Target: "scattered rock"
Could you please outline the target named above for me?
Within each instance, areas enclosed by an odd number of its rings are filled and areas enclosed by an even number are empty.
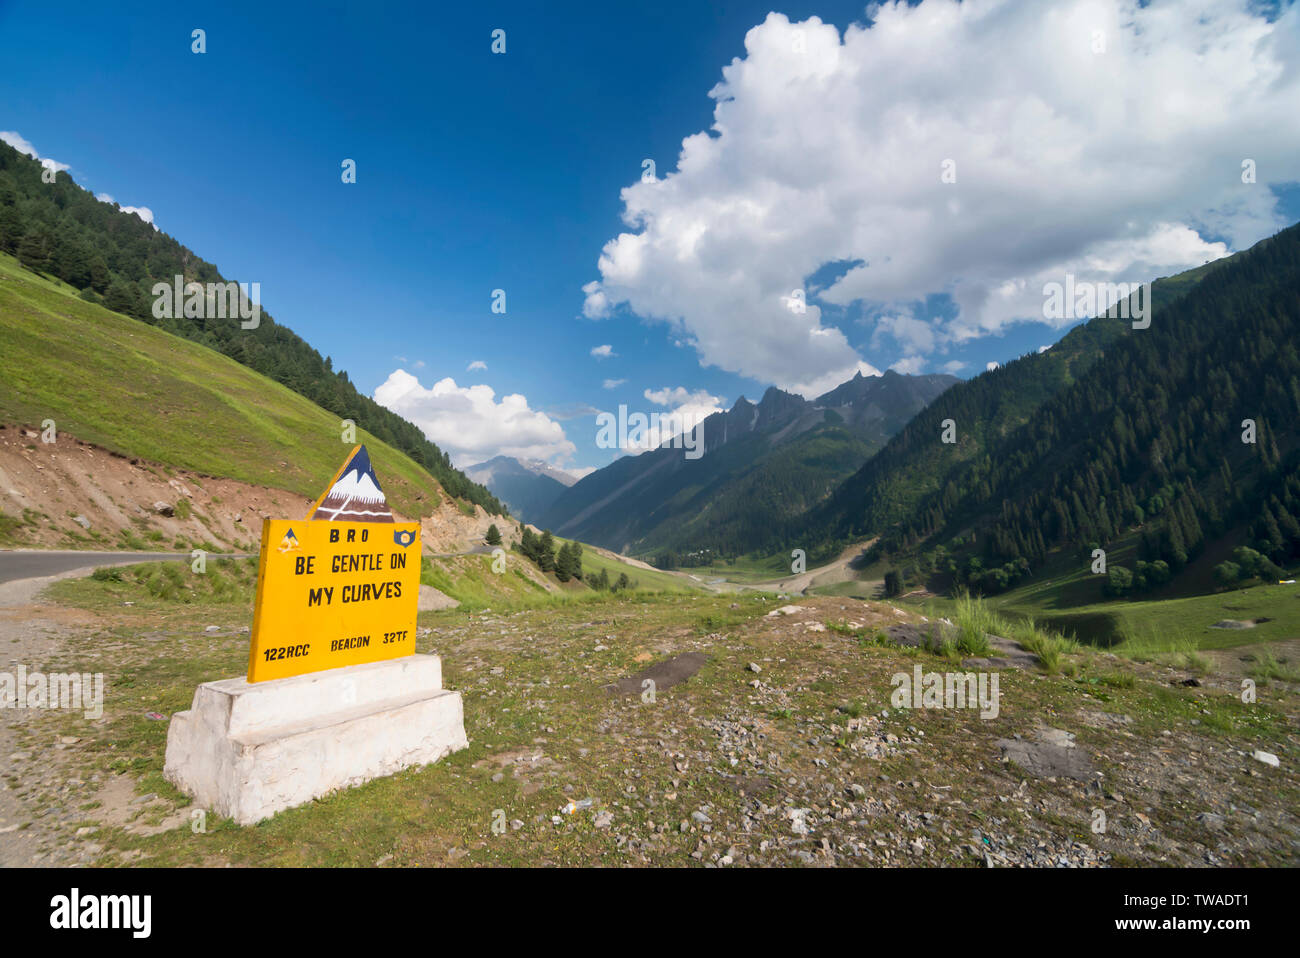
[[[1048,728],[1046,740],[1035,742],[1010,739],[999,739],[996,743],[1001,750],[1003,759],[1013,762],[1032,775],[1043,778],[1064,777],[1082,781],[1090,780],[1093,776],[1093,770],[1089,760],[1082,750],[1074,747],[1073,734]]]
[[[646,669],[631,676],[620,679],[614,684],[605,687],[605,691],[610,695],[623,694],[641,694],[643,687],[642,683],[647,679],[653,681],[656,691],[663,691],[691,677],[708,661],[708,657],[698,652],[687,652],[655,664]]]
[[[419,593],[417,603],[417,611],[436,611],[444,609],[455,608],[460,605],[459,601],[448,596],[432,586],[421,584],[419,588]]]
[[[1252,757],[1260,762],[1273,767],[1280,767],[1280,760],[1275,754],[1260,750],[1257,750],[1252,753]]]
[[[776,617],[796,614],[803,611],[802,607],[795,605],[786,605],[777,608],[767,613],[767,617]]]
[[[1063,730],[1052,728],[1047,728],[1039,731],[1039,739],[1047,744],[1060,746],[1066,748],[1075,748],[1075,734]]]

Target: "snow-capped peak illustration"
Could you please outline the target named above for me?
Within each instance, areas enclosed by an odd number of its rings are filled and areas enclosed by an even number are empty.
[[[330,487],[314,505],[309,518],[326,520],[394,522],[394,518],[372,467],[365,445],[356,446],[334,478]]]

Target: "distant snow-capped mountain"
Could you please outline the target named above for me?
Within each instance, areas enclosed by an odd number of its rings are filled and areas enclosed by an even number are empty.
[[[879,376],[858,375],[811,401],[771,386],[757,404],[740,396],[730,410],[709,415],[698,428],[703,455],[691,460],[679,447],[667,446],[619,458],[561,492],[533,522],[562,535],[626,553],[648,555],[658,550],[686,552],[703,547],[742,552],[763,540],[774,525],[816,503],[859,468],[916,414],[959,379],[945,375],[906,376],[890,370]]]
[[[465,474],[475,481],[487,487],[491,492],[505,503],[515,517],[530,521],[540,516],[564,490],[578,482],[578,477],[541,460],[516,458],[500,455],[464,470]]]

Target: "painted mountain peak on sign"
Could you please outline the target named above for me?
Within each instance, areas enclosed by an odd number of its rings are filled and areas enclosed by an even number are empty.
[[[314,504],[308,518],[329,521],[366,521],[391,523],[395,521],[371,464],[365,445],[358,445],[352,450],[347,459],[335,475],[329,488]]]

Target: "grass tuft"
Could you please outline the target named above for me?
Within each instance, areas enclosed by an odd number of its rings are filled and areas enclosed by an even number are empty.
[[[1249,671],[1249,675],[1262,685],[1272,680],[1277,680],[1294,684],[1300,684],[1300,668],[1284,660],[1279,661],[1270,650],[1262,650],[1252,654],[1253,663]]]
[[[946,653],[950,648],[962,655],[983,657],[991,654],[992,649],[988,638],[990,634],[999,634],[1004,631],[1002,622],[993,611],[981,598],[962,592],[957,596],[952,617],[956,632],[955,639],[946,635],[941,646]]]

